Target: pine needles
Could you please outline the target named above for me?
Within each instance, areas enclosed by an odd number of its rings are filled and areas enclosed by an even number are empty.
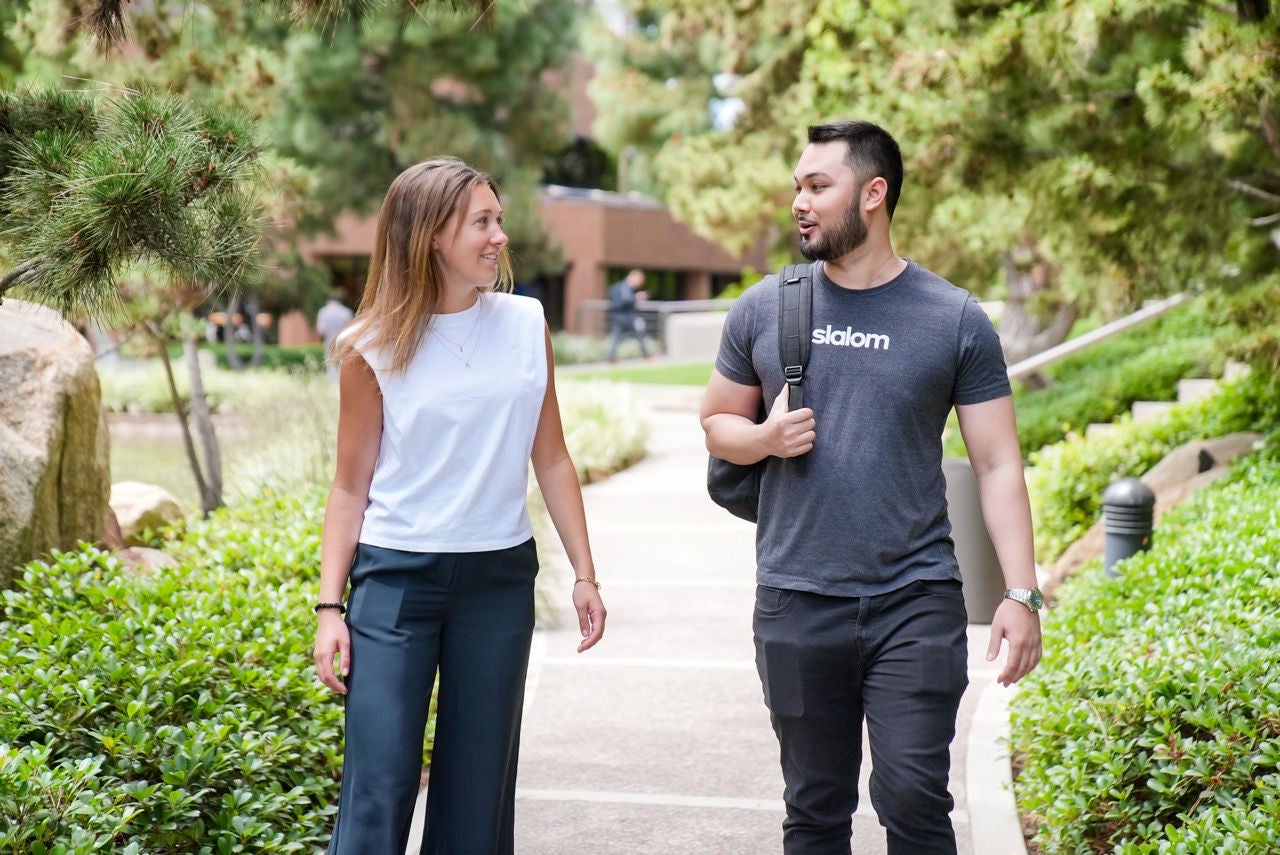
[[[129,91],[103,96],[71,92],[42,91],[0,95],[0,211],[5,223],[0,237],[13,245],[13,257],[28,267],[21,287],[33,296],[70,314],[95,314],[118,301],[117,274],[137,262],[158,268],[184,287],[238,287],[255,275],[261,227],[251,189],[256,177],[256,149],[247,123],[234,115],[198,109],[172,95]]]

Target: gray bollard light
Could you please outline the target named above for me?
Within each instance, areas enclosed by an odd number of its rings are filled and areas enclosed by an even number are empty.
[[[1116,563],[1150,547],[1153,527],[1153,514],[1155,495],[1140,479],[1128,477],[1117,480],[1108,486],[1102,498],[1105,531],[1104,568],[1107,575],[1116,576],[1120,574],[1113,568]]]

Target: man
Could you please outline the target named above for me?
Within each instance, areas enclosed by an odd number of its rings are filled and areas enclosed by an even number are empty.
[[[611,331],[612,335],[608,356],[609,362],[615,362],[619,342],[623,335],[633,336],[638,340],[642,356],[647,359],[648,353],[644,335],[643,321],[636,311],[636,302],[646,296],[642,290],[646,277],[641,269],[632,269],[625,278],[614,283],[609,287],[608,292]]]
[[[957,707],[967,683],[966,617],[946,508],[941,435],[953,405],[978,484],[985,519],[1009,589],[992,619],[988,661],[1008,642],[1008,659],[997,680],[1008,686],[1034,669],[1041,651],[1031,520],[1007,376],[997,334],[970,295],[895,253],[889,229],[904,175],[899,147],[888,133],[871,123],[843,121],[813,127],[795,173],[794,215],[802,251],[814,263],[811,350],[803,382],[807,407],[791,411],[778,353],[778,281],[772,276],[748,290],[730,311],[700,414],[711,454],[744,465],[769,457],[762,486],[757,539],[756,661],[781,753],[785,791],[784,852],[849,854],[865,718],[872,760],[871,801],[887,834],[889,855],[931,855],[957,852],[947,783]],[[765,422],[754,423],[762,397],[772,404]]]
[[[336,289],[331,291],[325,305],[319,309],[316,319],[316,328],[323,341],[327,363],[327,371],[329,379],[335,382],[338,380],[338,368],[331,360],[332,347],[335,339],[353,318],[354,313],[343,301],[344,292]]]

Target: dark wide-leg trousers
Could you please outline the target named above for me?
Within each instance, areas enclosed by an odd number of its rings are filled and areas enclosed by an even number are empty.
[[[514,849],[514,801],[524,687],[534,622],[533,587],[539,564],[533,539],[510,549],[473,553],[414,553],[360,544],[351,572],[351,592],[347,617],[351,640],[351,667],[347,682],[344,768],[337,822],[330,844],[329,855],[399,855],[405,851],[420,781],[424,735],[433,684],[439,678],[435,734],[428,788],[426,829],[421,850],[424,855],[506,855]]]
[[[852,816],[857,806],[864,717],[872,759],[870,798],[887,835],[889,855],[954,855],[957,846],[949,814],[954,804],[948,789],[950,753],[959,701],[967,685],[967,620],[959,582],[918,581],[884,595],[858,598],[834,597],[759,586],[754,619],[757,665],[780,750],[785,789],[784,852],[788,855],[850,855]]]

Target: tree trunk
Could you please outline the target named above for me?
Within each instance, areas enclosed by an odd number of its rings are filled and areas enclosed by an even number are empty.
[[[206,472],[205,488],[201,490],[202,510],[206,515],[223,504],[223,486],[219,444],[204,390],[196,340],[189,339],[183,342],[184,359],[188,369],[191,392],[191,412],[204,456]]]
[[[999,327],[1001,342],[1006,362],[1012,365],[1065,341],[1078,315],[1078,308],[1054,294],[1056,270],[1036,249],[1033,242],[1026,242],[1002,254],[1002,260],[1008,293]],[[1032,375],[1023,381],[1033,388],[1045,385],[1043,377]]]
[[[154,324],[147,324],[146,329],[159,346],[159,350],[174,411],[179,421],[180,431],[189,465],[201,499],[201,508],[204,513],[208,513],[209,488],[205,480],[200,461],[197,455],[188,420],[175,380],[167,348],[168,342],[163,334]]]
[[[263,363],[265,356],[264,348],[265,344],[264,331],[258,320],[260,312],[260,302],[256,296],[251,295],[245,299],[245,308],[252,336],[252,353],[249,363],[250,367],[258,367]]]
[[[240,312],[241,303],[240,292],[237,290],[232,292],[228,302],[223,329],[223,341],[229,368],[233,371],[240,371],[245,367],[239,356],[237,331],[238,325],[235,319]]]

